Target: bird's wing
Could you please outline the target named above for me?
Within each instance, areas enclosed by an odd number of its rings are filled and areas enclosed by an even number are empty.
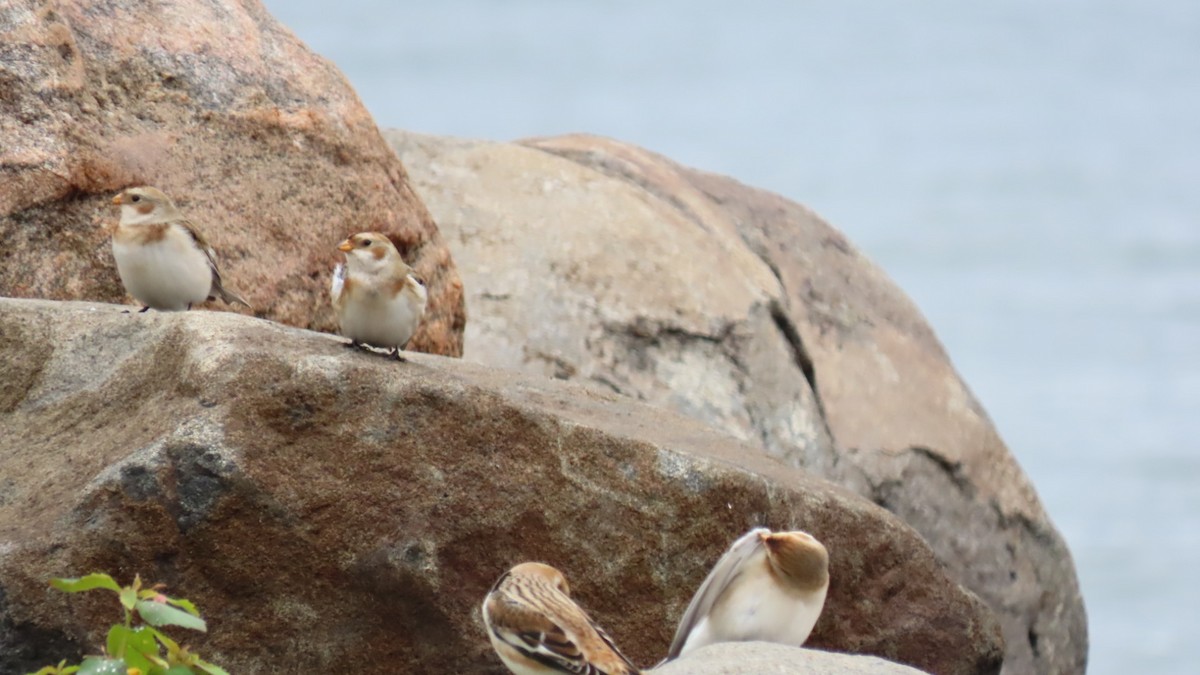
[[[222,281],[215,250],[207,241],[194,223],[186,219],[176,221],[191,238],[196,246],[206,255],[212,276],[212,281],[209,299],[219,297],[228,304],[239,303],[250,309],[252,307],[246,300],[229,290],[224,288]]]
[[[568,638],[566,632],[543,612],[527,606],[523,603],[508,601],[502,593],[493,595],[488,600],[488,615],[490,619],[490,629],[497,639],[516,650],[529,659],[555,669],[570,673],[588,673],[588,666],[578,645]]]
[[[335,267],[332,275],[330,291],[332,300],[335,305],[339,303],[345,283],[347,271],[345,264],[339,263]]]
[[[619,649],[609,634],[597,624],[589,619],[589,623],[592,628],[608,648],[607,653],[604,658],[596,659],[596,664],[601,669],[596,672],[612,675],[639,675],[640,671]]]
[[[190,237],[198,248],[206,254],[210,268],[211,268],[215,279],[219,280],[219,270],[215,250],[207,241],[194,223],[186,219],[180,219],[176,221]]]
[[[765,528],[755,528],[734,542],[726,552],[718,561],[696,592],[681,619],[668,653],[666,661],[678,657],[690,633],[702,619],[708,615],[717,601],[738,575],[743,571],[745,562],[764,546],[758,535],[771,532]]]
[[[582,611],[568,599],[569,607],[556,606],[558,613],[578,614],[575,616],[552,617],[546,610],[530,606],[526,603],[507,600],[503,592],[492,594],[488,599],[487,609],[490,629],[495,637],[528,658],[549,668],[576,675],[637,675],[639,671],[618,652],[606,634],[596,631],[619,658],[614,658],[608,654],[589,654],[584,650],[586,638],[570,628],[576,619],[593,626]]]

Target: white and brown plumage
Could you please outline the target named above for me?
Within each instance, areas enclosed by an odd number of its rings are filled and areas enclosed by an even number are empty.
[[[639,671],[617,648],[609,636],[593,622],[570,597],[567,582],[560,571],[543,563],[527,562],[513,567],[497,581],[483,603],[483,616],[491,643],[505,665],[516,675],[546,675],[554,673],[569,673],[579,675],[638,675]]]
[[[152,308],[165,311],[188,310],[194,304],[219,297],[228,304],[238,303],[250,308],[249,303],[223,286],[214,250],[193,223],[186,219],[168,196],[154,187],[143,186],[126,189],[113,198],[112,203],[120,206],[120,220],[113,234],[112,248],[119,275],[127,291],[143,305],[142,312]]]
[[[352,235],[337,247],[345,254],[346,263],[335,268],[331,288],[332,301],[339,320],[341,334],[351,339],[350,346],[368,345],[389,349],[400,360],[404,360],[400,353],[416,331],[426,308],[427,292],[423,283],[403,260],[391,241],[382,233],[369,232]]]
[[[666,660],[673,659],[708,644],[735,641],[764,641],[799,646],[807,639],[823,609],[829,583],[827,550],[817,539],[802,531],[773,533],[765,528],[755,528],[737,540],[720,559],[694,595],[680,622]]]

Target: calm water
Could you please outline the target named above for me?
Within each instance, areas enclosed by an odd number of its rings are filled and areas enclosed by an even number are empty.
[[[341,66],[382,126],[495,140],[584,130],[635,142],[694,166],[731,175],[807,203],[846,232],[917,300],[1030,476],[1074,552],[1090,614],[1091,673],[1194,673],[1200,626],[1200,450],[1200,56],[1200,3],[1184,0],[998,0],[985,4],[958,0],[802,2],[759,2],[733,13],[729,2],[685,1],[583,3],[560,0],[454,0],[447,2],[268,0],[267,5],[311,46]]]

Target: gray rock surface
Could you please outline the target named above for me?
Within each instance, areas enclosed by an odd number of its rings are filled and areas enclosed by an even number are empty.
[[[919,531],[957,580],[980,595],[1002,618],[1006,640],[1006,673],[1081,673],[1087,662],[1086,618],[1071,556],[1024,474],[912,301],[835,229],[801,205],[723,177],[688,169],[643,149],[604,138],[572,136],[507,143],[485,142],[385,131],[450,245],[464,277],[471,320],[466,330],[464,357],[481,363],[596,385],[706,422],[795,467],[817,473],[891,510]],[[819,625],[812,644],[828,647]]]
[[[648,672],[657,675],[922,675],[922,671],[876,657],[838,653],[759,642],[723,643],[708,646]]]
[[[677,620],[696,586],[731,540],[753,526],[808,529],[831,551],[831,589],[818,629],[824,645],[841,651],[880,655],[944,675],[982,674],[998,671],[1002,650],[999,626],[989,608],[951,579],[916,532],[886,511],[845,490],[775,461],[694,420],[604,390],[435,356],[413,355],[409,364],[346,348],[333,337],[225,312],[121,314],[122,306],[0,299],[0,481],[0,672],[23,672],[73,654],[40,660],[67,641],[94,653],[114,615],[112,602],[93,593],[67,596],[47,588],[47,578],[107,570],[125,583],[138,574],[196,602],[210,622],[209,634],[188,636],[198,652],[234,672],[503,673],[480,624],[479,605],[494,579],[516,562],[541,559],[564,570],[575,597],[639,664],[654,664],[665,654]]]

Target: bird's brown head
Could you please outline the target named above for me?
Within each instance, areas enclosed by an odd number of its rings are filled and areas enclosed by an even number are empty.
[[[160,217],[176,217],[176,208],[170,198],[159,189],[149,186],[139,186],[126,189],[114,196],[112,203],[121,207],[122,221],[146,221]]]
[[[148,185],[137,187],[130,187],[117,193],[112,202],[122,208],[125,204],[139,209],[151,209],[158,205],[170,203],[170,197],[164,192]],[[144,214],[150,211],[143,211]]]
[[[355,234],[342,241],[338,246],[338,250],[344,253],[347,265],[351,272],[374,274],[382,272],[395,273],[399,279],[411,272],[411,268],[404,262],[391,240],[384,234],[377,232],[364,232]]]
[[[396,251],[395,247],[387,236],[378,232],[363,232],[351,236],[340,243],[337,249],[345,253],[350,253],[362,251],[377,259],[382,259],[390,253]]]
[[[543,583],[556,588],[565,595],[569,597],[569,587],[564,575],[557,569],[547,564],[536,562],[526,562],[515,566],[509,573],[515,577],[520,577]]]
[[[800,531],[764,533],[759,536],[766,547],[771,568],[792,585],[803,590],[815,590],[827,586],[829,578],[828,568],[829,562],[827,549],[813,535]]]

